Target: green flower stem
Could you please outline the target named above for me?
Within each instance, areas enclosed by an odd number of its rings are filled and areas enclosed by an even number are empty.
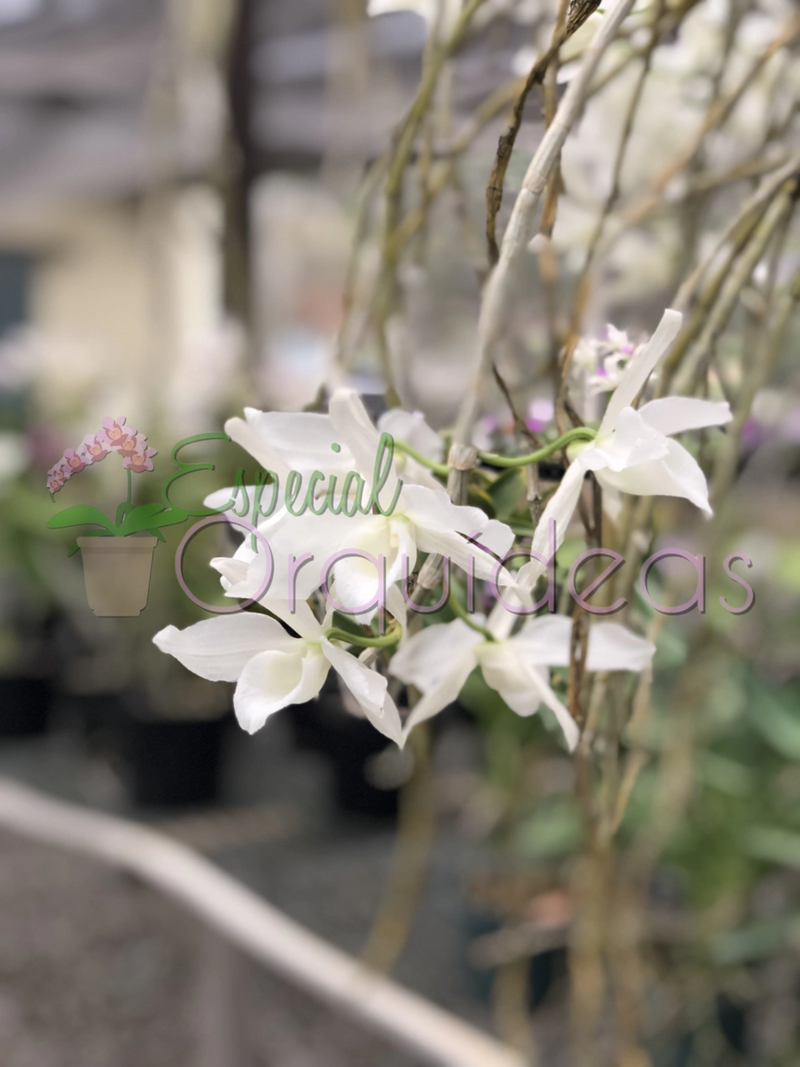
[[[400,627],[393,624],[384,636],[372,638],[363,635],[355,634],[339,628],[331,628],[325,631],[326,639],[339,641],[362,648],[391,648],[399,642],[401,634]]]
[[[448,602],[455,615],[462,620],[471,628],[477,632],[482,634],[488,641],[494,642],[497,640],[488,628],[482,626],[474,621],[452,592]]]
[[[521,456],[509,457],[481,451],[477,452],[480,459],[486,465],[501,468],[521,468],[546,459],[576,441],[592,441],[596,439],[597,431],[588,427],[576,427],[536,452]],[[397,450],[406,454],[441,477],[447,477],[450,468],[445,464],[439,463],[424,456],[405,442],[395,438],[394,444]]]
[[[428,458],[423,455],[407,443],[395,438],[394,445],[397,450],[407,455],[439,476],[445,478],[449,475],[449,467],[445,464],[439,463]]]
[[[515,457],[508,457],[479,451],[479,457],[482,462],[488,465],[503,468],[521,468],[544,460],[576,441],[594,441],[598,432],[588,427],[576,427],[559,438],[536,452],[527,455]]]
[[[132,504],[132,472],[129,467],[127,470],[128,493],[127,500],[128,504]]]

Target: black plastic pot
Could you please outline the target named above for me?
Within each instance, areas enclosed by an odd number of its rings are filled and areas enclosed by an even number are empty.
[[[324,757],[333,771],[335,798],[338,809],[342,814],[365,816],[378,819],[393,819],[398,811],[399,789],[379,788],[371,782],[368,776],[368,765],[371,758],[384,751],[391,742],[374,728],[368,721],[354,717],[344,709],[337,691],[329,685],[317,699],[289,709],[289,719],[295,747],[300,750],[316,751]]]
[[[390,742],[365,720],[355,718],[342,711],[336,722],[330,725],[326,740],[325,752],[334,770],[335,794],[338,806],[343,813],[360,815],[383,819],[396,817],[399,803],[399,789],[381,789],[372,784],[367,775],[369,760],[383,751]]]
[[[34,736],[44,734],[47,729],[52,701],[52,686],[49,678],[18,676],[0,678],[0,736],[5,738]]]
[[[317,752],[325,758],[333,772],[335,801],[341,814],[364,816],[377,819],[394,819],[397,815],[399,800],[399,788],[380,788],[370,781],[368,767],[370,760],[393,744],[367,721],[352,715],[343,706],[337,682],[331,673],[318,698],[288,709],[288,718],[295,747],[300,750]]]
[[[150,807],[180,806],[210,803],[218,798],[221,767],[226,737],[231,720],[231,715],[194,720],[185,718],[171,719],[126,709],[122,716],[121,733],[121,751],[133,800],[138,805]]]

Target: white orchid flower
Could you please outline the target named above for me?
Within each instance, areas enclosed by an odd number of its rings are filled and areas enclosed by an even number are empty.
[[[341,610],[355,613],[366,622],[377,612],[377,599],[383,591],[379,573],[370,558],[384,561],[386,590],[412,572],[419,552],[442,554],[464,570],[471,566],[476,578],[511,579],[495,562],[509,551],[515,537],[509,527],[488,517],[481,509],[454,505],[442,487],[401,483],[392,464],[377,497],[384,513],[292,516],[283,510],[257,528],[268,540],[275,562],[275,576],[266,596],[290,600],[288,557],[314,556],[296,574],[296,596],[305,599],[329,577],[332,598]],[[260,413],[249,413],[246,425],[239,419],[226,423],[226,431],[265,464],[268,456],[277,455],[284,465],[292,461],[291,447],[301,438],[304,469],[313,469],[315,452],[320,459],[337,442],[348,459],[349,469],[358,472],[368,486],[373,480],[381,436],[354,390],[338,389],[331,398],[328,416],[316,416],[314,423],[301,414],[302,425],[288,422],[294,416],[283,416],[279,423]],[[258,543],[254,551],[249,536],[232,559],[218,558],[212,564],[223,574],[227,596],[244,598],[258,595],[266,572],[263,548]],[[416,422],[415,428],[424,446],[432,447],[428,428]],[[341,556],[325,576],[328,561],[337,554]],[[287,432],[287,439],[274,435]]]
[[[340,433],[328,414],[310,413],[263,412],[253,408],[244,408],[245,419],[235,417],[226,421],[225,430],[231,439],[256,459],[264,470],[274,471],[279,477],[282,491],[291,470],[295,470],[307,477],[319,469],[325,480],[316,484],[316,497],[325,497],[328,478],[336,476],[340,488],[348,472],[357,466],[346,440],[346,413],[344,433]],[[381,415],[376,431],[359,399],[359,419],[368,425],[372,450],[368,470],[361,470],[362,476],[371,477],[381,434],[385,432],[412,445],[417,451],[431,459],[441,460],[443,451],[443,441],[425,422],[421,413],[409,413],[393,408]],[[394,465],[402,474],[404,481],[439,487],[431,473],[420,464],[403,455],[395,455]],[[208,507],[220,507],[234,495],[233,487],[216,491],[205,501]],[[352,390],[336,390],[334,397],[342,394],[355,395]],[[269,502],[271,490],[264,490],[265,500]],[[286,510],[280,504],[275,515]],[[253,487],[247,487],[252,500]]]
[[[591,470],[603,488],[636,495],[660,495],[686,498],[706,513],[711,514],[705,475],[691,454],[670,436],[690,430],[727,424],[732,418],[729,403],[682,397],[668,397],[651,401],[638,410],[632,406],[680,330],[683,316],[673,310],[666,310],[652,338],[628,364],[611,396],[595,441],[570,445],[568,452],[572,460],[558,488],[545,509],[533,538],[532,551],[547,558],[550,550],[549,531],[553,520],[556,528],[555,547],[560,546],[579,500],[585,475]],[[532,561],[519,570],[518,580],[529,588],[545,568],[539,561]]]
[[[439,33],[440,38],[450,33],[458,20],[463,0],[368,0],[367,7],[367,17],[377,17],[382,15],[408,12],[418,15],[426,22],[428,31],[440,20]]]
[[[543,703],[554,712],[571,751],[577,744],[580,732],[577,724],[551,688],[548,668],[569,666],[572,619],[562,615],[544,615],[526,622],[515,636],[509,636],[517,617],[498,602],[485,624],[487,634],[482,634],[460,619],[427,627],[413,636],[393,657],[389,671],[406,684],[414,685],[423,694],[403,728],[406,735],[417,724],[435,715],[455,700],[472,671],[478,666],[487,682],[519,716],[532,716]],[[590,627],[586,669],[610,671],[622,670],[641,671],[649,665],[656,646],[617,623],[603,622]],[[471,616],[476,622],[485,623],[479,616]]]
[[[357,550],[385,560],[387,586],[391,586],[413,570],[419,551],[441,554],[463,569],[471,567],[478,578],[490,579],[498,573],[495,557],[503,557],[510,549],[514,540],[513,532],[505,524],[490,519],[478,508],[453,505],[443,488],[403,484],[391,513],[353,517],[337,550],[343,552]],[[380,438],[355,391],[342,389],[333,394],[329,407],[331,421],[348,445],[358,470],[371,471]],[[336,602],[346,611],[361,611],[376,598],[380,582],[374,566],[367,558],[352,556],[338,561],[334,569]],[[393,469],[383,488],[382,503],[386,506],[394,500],[399,481]],[[371,617],[375,610],[367,609],[365,618]]]
[[[366,12],[368,17],[376,17],[386,14],[391,14],[401,12],[411,12],[417,14],[428,22],[432,22],[436,14],[437,0],[368,0]]]
[[[463,4],[463,0],[367,0],[367,16],[371,17],[402,12],[412,12],[423,18],[429,27],[441,18],[440,36],[445,36],[451,32],[458,20]],[[515,0],[490,0],[485,6],[485,10],[479,10],[475,18],[475,26],[481,26],[499,13],[506,11],[512,13]]]
[[[400,408],[391,408],[377,419],[377,428],[380,433],[387,432],[396,440],[404,442],[426,458],[439,463],[444,461],[444,441],[426,422],[421,412],[409,413]],[[398,451],[394,458],[395,468],[405,482],[410,482],[436,489],[442,488],[429,470],[410,456]]]
[[[261,729],[272,714],[290,705],[304,703],[318,695],[332,665],[375,729],[402,746],[404,742],[399,714],[388,690],[387,680],[375,671],[368,668],[339,644],[327,639],[325,633],[330,625],[330,614],[323,623],[319,623],[307,603],[299,602],[290,614],[288,604],[269,603],[270,610],[280,615],[299,636],[291,636],[278,621],[266,615],[246,613],[203,620],[181,631],[170,625],[152,639],[160,650],[173,656],[188,669],[206,680],[235,682],[234,707],[240,725],[251,734]]]

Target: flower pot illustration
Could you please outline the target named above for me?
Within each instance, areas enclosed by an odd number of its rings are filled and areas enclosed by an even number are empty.
[[[82,553],[88,603],[97,617],[137,617],[147,604],[153,555],[157,540],[153,535],[124,537],[79,537],[77,541]]]

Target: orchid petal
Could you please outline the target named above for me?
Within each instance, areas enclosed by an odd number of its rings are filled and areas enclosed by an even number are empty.
[[[528,662],[527,653],[510,642],[491,643],[481,646],[478,654],[482,671],[487,684],[498,692],[512,710],[524,717],[535,714],[542,702],[553,711],[572,751],[577,744],[580,734],[577,724],[551,688],[541,669]]]
[[[387,679],[358,661],[356,657],[323,638],[321,647],[324,655],[337,672],[369,720],[376,729],[402,747],[404,742],[402,726],[398,710],[388,693]]]
[[[525,670],[520,652],[509,640],[484,643],[477,651],[478,660],[484,678],[488,686],[498,692],[516,713],[525,716],[534,714],[540,703],[539,697],[532,692],[527,670]]]
[[[243,614],[203,620],[181,631],[171,625],[155,635],[152,640],[160,650],[173,656],[197,675],[211,681],[236,681],[251,658],[267,649],[289,652],[298,644],[275,619],[256,614]]]
[[[518,648],[528,664],[539,666],[565,667],[570,663],[571,639],[573,620],[567,615],[542,615],[528,621],[516,635],[509,642]]]
[[[663,458],[667,453],[668,438],[649,425],[640,412],[628,406],[619,415],[611,432],[604,437],[599,437],[593,446],[585,452],[588,469],[595,471],[605,469],[620,471],[632,465]]]
[[[569,750],[573,751],[577,745],[580,737],[580,729],[568,710],[558,698],[550,686],[542,677],[535,667],[531,667],[528,672],[533,687],[538,693],[542,702],[553,712],[564,734]]]
[[[321,637],[327,624],[320,624],[309,604],[304,600],[299,599],[292,605],[286,600],[268,597],[261,602],[262,606],[277,616],[304,640],[314,642],[318,641]]]
[[[587,454],[593,452],[593,449],[587,449],[579,454],[566,471],[557,490],[548,502],[534,533],[531,549],[545,560],[549,559],[551,554],[550,535],[551,524],[555,522],[555,541],[552,550],[557,550],[563,542],[570,522],[579,500],[587,468]],[[538,577],[546,571],[546,565],[533,557],[530,562],[525,564],[517,573],[517,581],[522,588],[532,590]]]
[[[377,422],[378,431],[388,433],[394,437],[409,444],[422,455],[434,461],[441,461],[445,447],[441,438],[426,422],[421,412],[407,412],[400,408],[392,408],[381,415]]]
[[[350,521],[347,545],[340,550],[345,554],[337,560],[332,569],[334,582],[332,597],[338,609],[348,612],[364,610],[377,599],[380,589],[380,579],[377,567],[371,560],[355,553],[364,552],[378,560],[382,558],[385,562],[384,566],[395,562],[397,539],[393,537],[393,520],[379,515],[369,515],[359,522]],[[415,555],[415,551],[408,540],[404,539],[404,547]]]
[[[346,443],[354,460],[357,471],[369,481],[374,474],[380,439],[380,434],[370,419],[361,399],[356,391],[351,389],[336,389],[329,402],[330,421],[340,439]],[[381,502],[387,508],[391,502],[397,486],[397,477],[393,467],[382,491],[384,498]]]
[[[658,495],[684,497],[709,514],[711,510],[708,500],[708,489],[705,476],[697,463],[687,450],[672,438],[665,438],[668,447],[666,455],[663,459],[637,464],[618,472],[606,470],[598,471],[597,476],[601,484],[634,495]]]
[[[252,424],[238,417],[234,417],[225,422],[224,429],[233,442],[237,444],[257,460],[265,470],[269,470],[278,474],[281,479],[285,479],[290,468],[278,455],[274,453],[262,439]]]
[[[666,397],[651,401],[639,408],[639,414],[652,428],[665,435],[672,435],[695,429],[728,424],[733,418],[728,401],[719,402],[687,397]]]
[[[405,736],[418,724],[434,716],[454,701],[477,664],[475,649],[484,638],[460,619],[450,623],[433,625],[417,633],[395,653],[389,668],[390,672],[406,684],[419,689],[423,695],[414,707],[404,727]]]
[[[600,622],[590,626],[586,660],[586,669],[590,671],[641,671],[648,667],[656,650],[654,644],[620,624],[613,622]]]
[[[416,633],[392,658],[389,671],[407,685],[412,685],[424,693],[434,688],[450,671],[453,664],[486,639],[460,618],[451,622],[431,625]]]
[[[305,474],[317,469],[327,472],[343,472],[350,469],[353,463],[352,455],[343,446],[337,454],[331,447],[334,443],[340,444],[328,415],[308,412],[293,413],[275,412],[262,412],[252,408],[245,408],[245,420],[237,418],[227,420],[225,430],[232,439],[257,459],[265,469],[275,471],[284,480],[292,469]]]
[[[642,389],[680,331],[682,324],[682,316],[679,312],[667,309],[664,314],[657,329],[641,352],[632,359],[622,376],[618,386],[611,396],[602,422],[598,436],[603,436],[611,431],[620,413],[625,407],[632,406]]]
[[[388,587],[386,593],[386,608],[392,616],[400,625],[402,633],[404,637],[407,631],[408,613],[408,606],[405,598],[399,585],[395,584]]]
[[[307,702],[319,693],[329,670],[329,664],[322,654],[303,654],[302,645],[296,642],[299,652],[265,651],[252,658],[243,670],[234,695],[234,708],[240,725],[249,733],[254,733],[262,727],[269,716],[291,704]]]
[[[401,496],[399,509],[418,527],[448,533],[455,532],[470,536],[487,530],[492,544],[486,541],[487,547],[508,550],[513,542],[513,532],[504,524],[490,519],[477,507],[455,505],[441,487],[435,490],[415,485],[404,485]]]
[[[442,462],[444,451],[444,443],[438,434],[428,426],[420,412],[409,413],[399,408],[393,408],[381,415],[377,422],[378,431],[388,433],[397,441],[405,442],[422,455],[436,462]],[[397,450],[394,457],[395,470],[402,477],[404,484],[418,484],[436,490],[441,490],[441,484],[431,471],[410,456]]]
[[[404,733],[406,737],[414,727],[431,718],[455,701],[470,675],[477,665],[477,658],[474,650],[462,651],[458,659],[448,664],[448,670],[440,677],[435,685],[427,691],[415,705],[404,726]]]
[[[515,584],[514,587],[503,589],[502,598],[497,600],[486,623],[487,627],[497,641],[508,638],[519,619],[526,615],[525,608],[530,609],[532,600],[528,592]]]

